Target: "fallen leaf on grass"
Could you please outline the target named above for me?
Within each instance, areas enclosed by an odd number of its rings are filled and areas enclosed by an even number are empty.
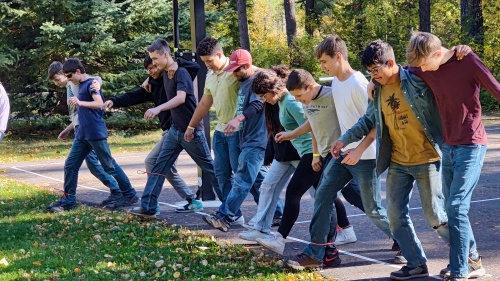
[[[41,262],[40,261],[37,261],[33,262],[33,265],[41,266]]]
[[[0,260],[0,264],[3,265],[8,266],[9,264],[5,257]]]
[[[207,266],[208,265],[208,261],[206,260],[202,260],[202,264],[203,266]]]
[[[74,271],[76,273],[80,273],[81,271],[79,268],[75,268]]]
[[[160,261],[155,262],[155,266],[158,268],[162,266],[164,264],[164,260],[158,260]]]
[[[173,278],[179,278],[180,276],[180,272],[174,272],[173,276],[175,277]]]
[[[107,258],[112,258],[114,257],[108,254],[105,254],[104,257]]]

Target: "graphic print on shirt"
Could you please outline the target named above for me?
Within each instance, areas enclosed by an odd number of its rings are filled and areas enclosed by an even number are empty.
[[[318,115],[320,113],[321,109],[323,109],[327,108],[327,106],[321,105],[308,105],[310,106],[305,106],[303,107],[306,115],[313,116]]]
[[[245,100],[245,96],[242,92],[241,87],[238,91],[237,107],[235,117],[243,113],[243,105]],[[242,130],[244,122],[241,122],[238,130]]]
[[[388,116],[392,115],[394,127],[395,130],[404,130],[409,122],[408,121],[408,112],[407,114],[405,109],[403,112],[400,108],[401,103],[399,98],[395,97],[396,93],[392,93],[386,101],[385,99],[386,105],[386,106],[392,110],[392,114],[388,114]]]

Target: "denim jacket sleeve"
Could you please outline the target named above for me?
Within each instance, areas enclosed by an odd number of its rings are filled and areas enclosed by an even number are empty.
[[[346,145],[360,140],[366,135],[367,135],[370,130],[375,127],[376,122],[375,117],[374,102],[370,99],[367,110],[364,116],[361,117],[356,124],[343,134],[339,139],[341,141]]]

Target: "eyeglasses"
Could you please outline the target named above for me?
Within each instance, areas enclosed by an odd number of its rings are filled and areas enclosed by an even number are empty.
[[[387,63],[388,62],[384,62],[384,63],[374,70],[368,70],[368,69],[366,70],[367,74],[372,75],[378,75],[379,72],[381,68],[385,66]]]
[[[73,73],[68,73],[70,74],[65,74],[66,78],[71,79],[73,75]]]
[[[233,73],[236,72],[238,72],[242,70],[243,67],[244,69],[244,65],[243,65],[239,67],[233,71]]]
[[[154,67],[149,67],[146,69],[147,73],[151,73],[155,71],[156,71],[157,67],[152,66]]]

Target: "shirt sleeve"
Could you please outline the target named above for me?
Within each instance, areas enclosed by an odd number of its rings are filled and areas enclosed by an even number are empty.
[[[176,79],[177,91],[183,91],[187,94],[194,94],[193,84],[190,76],[186,69],[182,68],[179,68],[176,73]]]
[[[478,70],[473,72],[475,76],[476,81],[478,81],[480,85],[486,89],[489,93],[493,95],[498,102],[500,102],[500,85],[496,79],[493,76],[488,68],[484,64],[476,54],[472,53],[471,56],[475,65]]]
[[[297,124],[301,125],[307,121],[307,119],[305,116],[302,104],[299,102],[292,101],[288,101],[286,104],[286,109],[292,118],[295,120]]]
[[[0,133],[4,133],[7,129],[7,125],[10,112],[10,105],[8,96],[3,86],[3,85],[0,84]]]

